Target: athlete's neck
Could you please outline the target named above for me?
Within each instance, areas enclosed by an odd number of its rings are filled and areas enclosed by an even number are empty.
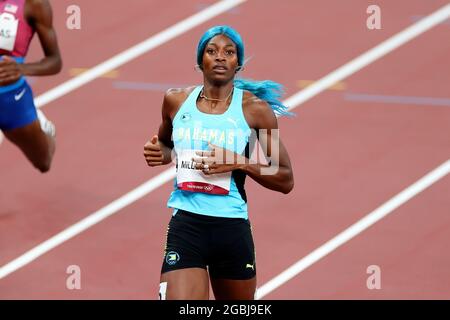
[[[204,81],[203,93],[207,98],[212,99],[223,100],[227,98],[230,94],[233,89],[234,84],[232,80],[226,84],[220,86],[214,85],[206,81]]]

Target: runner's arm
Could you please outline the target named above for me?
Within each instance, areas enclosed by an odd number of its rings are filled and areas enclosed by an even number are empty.
[[[254,164],[250,163],[241,165],[240,170],[244,171],[249,176],[259,184],[269,189],[281,192],[285,194],[289,193],[294,188],[294,179],[291,164],[288,153],[281,140],[276,141],[276,135],[278,131],[278,124],[277,119],[271,108],[266,102],[259,100],[251,107],[256,110],[254,119],[256,124],[256,130],[263,129],[267,129],[267,139],[262,139],[259,136],[259,142],[263,150],[267,150],[267,155],[271,161],[269,166],[260,163]],[[274,146],[271,142],[274,136]],[[278,152],[276,147],[278,144]]]
[[[53,27],[53,15],[51,6],[48,0],[33,0],[28,2],[30,7],[26,11],[28,21],[36,31],[40,41],[45,57],[38,62],[19,65],[20,68],[23,75],[30,76],[40,76],[57,74],[62,70],[62,60],[58,45],[56,33],[55,29]]]

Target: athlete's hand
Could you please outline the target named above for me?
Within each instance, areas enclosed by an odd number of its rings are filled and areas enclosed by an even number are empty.
[[[20,78],[23,75],[19,65],[15,60],[8,56],[3,56],[1,61],[0,59],[0,86],[3,86],[11,84],[17,82]]]
[[[160,143],[159,144],[158,136],[154,135],[151,140],[147,142],[144,146],[144,156],[146,160],[148,165],[151,167],[162,165],[163,165],[163,162],[164,158]]]
[[[234,170],[241,169],[244,165],[249,163],[249,160],[243,156],[235,153],[229,150],[219,147],[215,145],[209,144],[210,150],[206,151],[200,151],[196,152],[198,157],[192,159],[195,164],[195,168],[202,171],[205,175],[209,175],[229,172]]]

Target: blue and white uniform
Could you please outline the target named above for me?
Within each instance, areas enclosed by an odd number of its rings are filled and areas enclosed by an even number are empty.
[[[192,159],[196,156],[194,151],[209,150],[208,141],[212,144],[239,154],[243,154],[248,145],[251,132],[243,113],[242,104],[243,90],[235,87],[232,96],[232,100],[227,110],[222,114],[210,114],[200,111],[197,106],[197,98],[204,87],[198,86],[191,93],[178,111],[173,120],[173,137],[174,149],[177,155],[177,176],[174,182],[174,189],[168,201],[168,207],[173,208],[175,215],[178,209],[202,215],[227,218],[239,218],[248,219],[247,203],[244,188],[245,174],[239,171],[222,174],[204,175],[201,171],[194,169]]]
[[[19,64],[23,63],[27,54],[30,43],[34,35],[35,31],[28,23],[25,17],[25,8],[26,0],[6,0],[0,2],[0,62],[5,55],[13,58]],[[0,130],[10,130],[22,127],[32,123],[37,119],[37,114],[33,99],[33,92],[23,76],[17,82],[6,86],[0,86]]]

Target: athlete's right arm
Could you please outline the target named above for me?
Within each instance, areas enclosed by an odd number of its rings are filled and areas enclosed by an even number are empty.
[[[168,164],[172,161],[172,150],[174,146],[172,139],[172,121],[179,107],[187,96],[185,90],[179,89],[169,89],[165,94],[162,107],[162,122],[159,128],[158,135],[153,136],[151,140],[146,143],[144,147],[144,155],[149,166],[156,166]]]
[[[28,21],[38,35],[45,57],[37,62],[31,63],[27,63],[19,65],[22,74],[26,76],[36,76],[53,75],[59,73],[62,68],[62,60],[57,39],[56,32],[53,26],[53,15],[51,5],[49,0],[32,0],[27,3],[25,15]]]

